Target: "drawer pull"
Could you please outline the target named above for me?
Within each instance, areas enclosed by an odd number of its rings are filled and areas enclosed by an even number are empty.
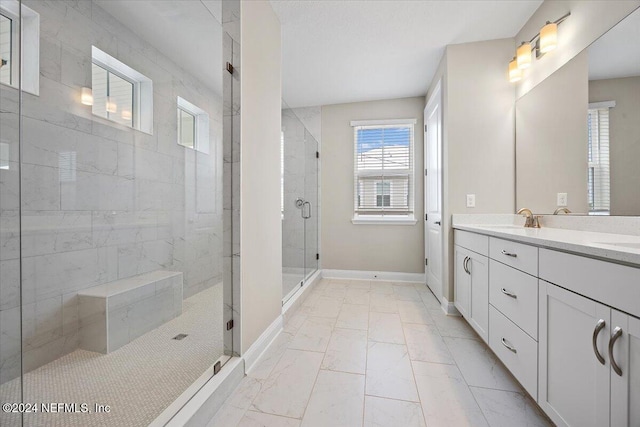
[[[514,353],[518,353],[517,352],[516,348],[509,344],[504,337],[501,340],[502,345]]]
[[[603,365],[605,365],[605,359],[600,353],[597,346],[597,339],[600,332],[606,325],[606,323],[604,319],[600,319],[597,323],[593,332],[592,340],[592,344],[594,352],[598,361]]]
[[[501,292],[509,297],[514,298],[512,299],[517,299],[517,295],[513,293],[508,291],[504,288],[503,289],[502,287]]]
[[[503,255],[515,258],[517,257],[517,254],[513,253],[510,253],[505,250],[502,250],[501,252]]]
[[[610,339],[608,348],[611,365],[615,372],[618,376],[622,376],[622,370],[616,362],[614,357],[613,352],[614,345],[617,340],[621,336],[623,332],[620,327],[616,327],[613,331],[613,333]]]

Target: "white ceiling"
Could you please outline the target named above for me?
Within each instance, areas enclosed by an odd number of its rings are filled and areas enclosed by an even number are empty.
[[[588,48],[589,66],[589,80],[594,80],[635,76],[640,76],[640,8],[639,8],[600,38]]]
[[[283,40],[283,97],[291,107],[310,106],[425,95],[445,48],[449,44],[514,37],[543,0],[453,1],[438,1],[372,0],[366,1],[306,0],[271,0],[272,5],[282,24]]]
[[[222,40],[221,13],[221,0],[95,0],[95,2],[124,25],[208,86],[218,94],[222,94]]]

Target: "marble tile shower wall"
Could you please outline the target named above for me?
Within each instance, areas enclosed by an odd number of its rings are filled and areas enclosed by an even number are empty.
[[[23,93],[22,178],[22,244],[23,270],[22,285],[24,370],[29,371],[76,349],[78,345],[78,290],[158,269],[166,269],[184,272],[184,298],[222,282],[222,97],[120,23],[93,2],[23,1],[40,15],[40,96]],[[154,131],[152,135],[124,127],[92,115],[91,108],[80,104],[79,93],[82,86],[91,87],[91,48],[93,44],[152,79],[154,92]],[[2,232],[2,303],[0,307],[3,347],[0,353],[0,383],[20,375],[20,343],[15,326],[19,323],[19,259],[17,233]],[[211,154],[192,151],[176,144],[176,96],[183,97],[210,113]],[[18,213],[17,172],[2,180],[2,230],[17,230]],[[16,111],[17,93],[13,90],[2,90],[3,128],[12,121],[4,118]],[[17,114],[11,116],[17,124]]]
[[[305,225],[301,215],[301,210],[296,207],[296,198],[305,197],[305,163],[307,158],[305,149],[305,128],[291,109],[283,109],[282,114],[282,128],[284,140],[284,207],[282,227],[283,233],[283,267],[297,268],[304,269],[304,254],[305,242],[304,229]]]

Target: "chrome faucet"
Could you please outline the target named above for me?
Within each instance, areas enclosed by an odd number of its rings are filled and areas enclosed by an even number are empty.
[[[570,214],[571,212],[568,208],[564,207],[560,207],[554,211],[554,215],[557,215],[563,212],[566,214]]]
[[[535,216],[530,209],[526,208],[522,208],[517,211],[517,214],[520,214],[526,217],[524,228],[540,228],[540,216]]]

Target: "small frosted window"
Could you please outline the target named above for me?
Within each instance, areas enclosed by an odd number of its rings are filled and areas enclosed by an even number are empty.
[[[93,108],[93,114],[97,115],[127,126],[133,127],[134,104],[134,85],[133,83],[94,63],[92,66],[92,80],[94,101]]]
[[[196,117],[188,112],[178,107],[178,143],[183,146],[191,148],[195,148],[196,128]]]
[[[7,85],[11,85],[12,83],[13,54],[12,50],[13,42],[12,38],[13,28],[12,30],[13,21],[4,15],[0,14],[0,82]]]

